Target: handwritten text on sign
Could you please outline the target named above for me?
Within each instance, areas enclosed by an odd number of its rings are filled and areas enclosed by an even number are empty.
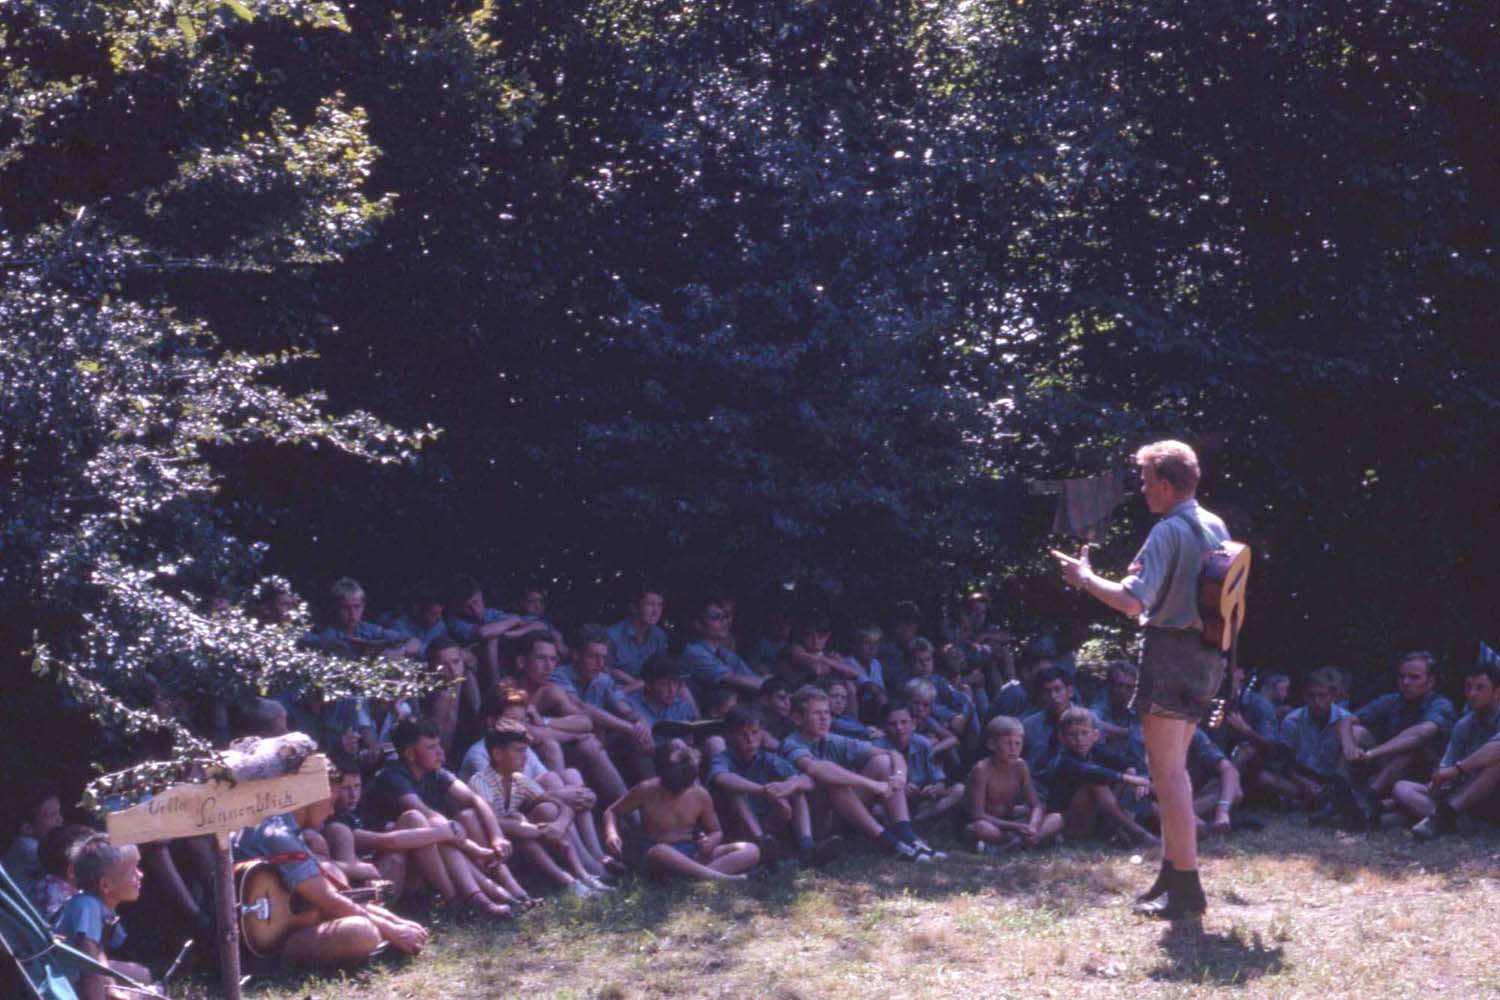
[[[304,762],[299,773],[283,777],[246,781],[233,785],[218,781],[173,785],[144,803],[106,815],[108,834],[117,845],[213,834],[226,834],[247,826],[255,826],[265,818],[329,798],[330,794],[326,758],[317,754]]]

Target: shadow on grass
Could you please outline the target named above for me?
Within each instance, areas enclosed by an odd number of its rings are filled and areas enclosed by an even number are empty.
[[[1182,921],[1169,926],[1160,939],[1159,945],[1164,954],[1162,963],[1148,973],[1149,978],[1158,981],[1221,985],[1241,985],[1264,976],[1278,974],[1286,968],[1283,951],[1280,946],[1267,946],[1258,933],[1247,939],[1239,933],[1206,933],[1199,921]]]

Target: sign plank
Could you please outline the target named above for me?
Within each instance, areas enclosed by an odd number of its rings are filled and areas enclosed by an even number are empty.
[[[246,826],[254,826],[267,817],[326,799],[331,795],[327,773],[328,759],[319,753],[305,760],[297,773],[282,777],[240,782],[232,786],[221,780],[173,785],[146,802],[106,815],[107,830],[112,842],[119,845],[212,834],[225,836]]]

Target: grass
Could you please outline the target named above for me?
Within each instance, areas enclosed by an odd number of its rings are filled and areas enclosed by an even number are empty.
[[[246,994],[260,1000],[550,997],[559,1000],[646,1000],[706,997],[807,998],[1115,998],[1423,998],[1494,996],[1500,933],[1493,915],[1500,833],[1491,832],[1419,846],[1397,830],[1353,837],[1277,817],[1265,831],[1205,845],[1204,875],[1212,906],[1202,925],[1171,927],[1132,918],[1127,903],[1153,876],[1156,860],[1085,845],[1001,860],[955,851],[943,865],[916,867],[861,853],[819,871],[779,872],[767,886],[664,886],[636,881],[615,898],[582,902],[556,896],[542,910],[511,925],[439,919],[426,954],[340,974],[290,973],[253,983]]]

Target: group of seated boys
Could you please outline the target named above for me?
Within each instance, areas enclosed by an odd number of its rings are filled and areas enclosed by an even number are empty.
[[[986,596],[972,595],[941,644],[923,638],[917,606],[899,604],[888,631],[863,623],[836,652],[825,613],[771,614],[757,636],[736,640],[733,599],[709,593],[690,610],[690,634],[675,644],[662,627],[663,594],[644,586],[631,597],[628,616],[610,627],[583,625],[566,637],[546,618],[545,593],[530,587],[513,614],[490,607],[478,582],[460,576],[445,595],[424,587],[382,625],[366,620],[364,590],[349,578],[332,585],[323,626],[305,633],[303,645],[335,655],[410,661],[431,693],[409,701],[323,697],[315,690],[279,692],[232,708],[237,735],[267,738],[298,730],[314,737],[333,762],[332,798],[266,820],[236,837],[236,857],[274,865],[284,884],[321,919],[289,935],[279,957],[302,962],[357,960],[384,949],[419,952],[428,933],[397,904],[437,896],[446,906],[500,918],[532,909],[549,890],[584,898],[615,892],[618,877],[631,869],[659,878],[745,880],[779,865],[824,863],[846,855],[860,841],[891,857],[922,865],[945,860],[919,828],[992,855],[1089,837],[1129,845],[1155,844],[1155,808],[1133,696],[1136,670],[1124,660],[1110,663],[1090,705],[1069,659],[1034,643],[1018,659],[1006,631],[989,623]],[[1458,831],[1463,816],[1500,820],[1500,669],[1476,665],[1464,679],[1464,717],[1436,689],[1436,663],[1427,653],[1410,653],[1400,661],[1396,691],[1349,711],[1346,674],[1327,666],[1306,677],[1301,708],[1289,706],[1287,677],[1275,675],[1254,691],[1238,671],[1222,726],[1198,729],[1188,754],[1197,814],[1206,833],[1258,826],[1237,811],[1247,795],[1356,828],[1406,820],[1421,839]],[[204,845],[188,841],[119,848],[88,827],[64,823],[57,787],[38,781],[26,791],[25,820],[3,864],[62,935],[114,965],[122,945],[115,907],[140,895],[144,863],[149,887],[201,932],[214,924],[204,884],[212,863]],[[299,604],[285,584],[274,580],[256,593],[255,614],[285,623]],[[101,976],[80,976],[84,996],[103,997],[113,988]],[[383,903],[354,901],[342,889],[376,885]]]

